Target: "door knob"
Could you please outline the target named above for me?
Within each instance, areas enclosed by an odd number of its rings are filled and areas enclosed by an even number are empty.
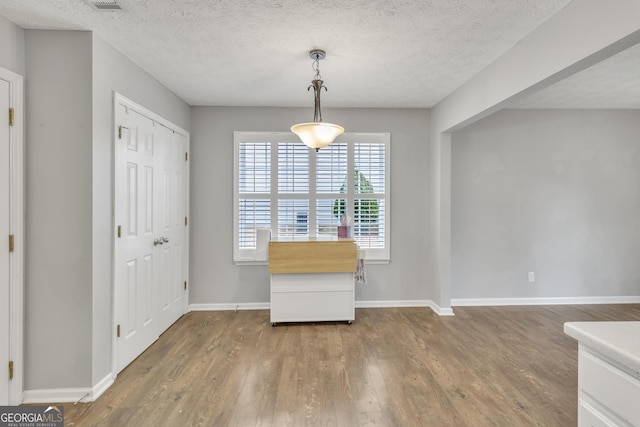
[[[168,243],[169,242],[169,238],[165,237],[162,237],[162,239],[164,243]]]
[[[164,241],[162,237],[160,238],[158,238],[154,239],[154,246],[161,245],[165,242]]]

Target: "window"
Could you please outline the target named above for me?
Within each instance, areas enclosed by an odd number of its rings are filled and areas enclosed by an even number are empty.
[[[256,262],[257,229],[270,228],[274,237],[285,238],[328,237],[337,236],[337,227],[343,214],[351,218],[352,236],[361,248],[366,249],[368,260],[388,261],[390,257],[389,242],[389,177],[390,133],[344,133],[331,145],[316,152],[302,144],[293,133],[234,132],[234,262]]]

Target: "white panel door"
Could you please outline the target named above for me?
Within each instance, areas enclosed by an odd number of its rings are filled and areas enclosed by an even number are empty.
[[[186,220],[188,205],[188,164],[184,156],[188,149],[188,137],[169,128],[152,113],[116,95],[115,123],[116,127],[115,166],[115,223],[119,230],[120,237],[115,237],[114,252],[114,318],[116,333],[114,348],[114,371],[118,373],[150,345],[187,310],[187,293],[184,285],[187,277],[188,253],[188,241]]]
[[[23,264],[24,244],[23,219],[24,215],[23,204],[24,198],[23,115],[22,103],[23,85],[23,77],[0,67],[0,406],[21,404],[23,397],[23,366],[24,272]],[[11,125],[9,117],[10,107],[15,112]],[[14,236],[13,250],[10,250],[10,236]],[[13,377],[9,372],[10,360],[13,367]]]
[[[0,406],[9,405],[9,373],[7,368],[10,358],[10,257],[9,248],[7,243],[10,232],[10,158],[10,137],[8,119],[10,88],[9,82],[0,79],[0,238],[0,362]]]
[[[187,304],[184,284],[186,277],[186,213],[187,191],[186,162],[187,142],[186,137],[161,126],[156,133],[159,151],[159,161],[157,165],[163,183],[159,186],[162,190],[159,201],[161,215],[158,219],[160,233],[163,240],[159,279],[160,305],[160,316],[159,321],[162,332],[186,312]]]
[[[124,368],[158,338],[160,331],[157,318],[158,293],[156,289],[156,270],[160,263],[160,250],[154,242],[158,238],[156,225],[159,206],[159,190],[155,160],[158,148],[154,136],[154,122],[140,114],[121,106],[117,106],[116,115],[121,131],[116,140],[116,153],[115,218],[118,229],[115,241],[114,272],[114,311],[117,337],[116,344],[116,368],[118,372]]]

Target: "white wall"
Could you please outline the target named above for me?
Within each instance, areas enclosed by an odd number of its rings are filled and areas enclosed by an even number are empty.
[[[191,107],[146,72],[97,36],[93,35],[92,40],[93,104],[92,201],[93,222],[92,227],[92,265],[93,269],[92,284],[93,291],[92,324],[93,343],[92,356],[93,361],[92,384],[98,383],[111,372],[112,308],[110,302],[112,298],[112,269],[111,258],[113,251],[112,197],[113,175],[113,92],[117,92],[154,112],[186,130],[191,128]]]
[[[0,67],[24,76],[25,70],[24,43],[24,30],[13,23],[0,16]]]
[[[266,266],[235,266],[232,261],[233,189],[233,131],[287,131],[292,124],[310,120],[311,108],[251,108],[229,107],[193,107],[192,112],[191,177],[191,229],[190,304],[268,303],[269,299],[269,280]],[[367,266],[369,284],[356,286],[356,301],[430,300],[426,284],[427,273],[429,196],[428,173],[429,155],[428,146],[429,124],[429,111],[425,109],[326,109],[323,114],[328,121],[340,123],[349,131],[391,132],[391,264]]]
[[[640,296],[640,264],[636,261],[640,248],[640,194],[637,189],[640,178],[640,111],[630,110],[597,111],[593,110],[504,110],[453,134],[452,151],[452,298],[498,298]],[[535,271],[535,283],[528,283],[528,271]]]
[[[87,32],[65,32],[30,30],[25,32],[26,60],[26,141],[25,146],[26,168],[26,207],[25,302],[26,310],[25,333],[25,389],[69,388],[89,385],[91,381],[91,217],[92,141],[91,68],[91,34]]]

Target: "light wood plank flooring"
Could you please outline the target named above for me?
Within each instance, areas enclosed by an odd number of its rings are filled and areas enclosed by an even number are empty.
[[[94,403],[65,404],[65,426],[454,426],[575,426],[577,421],[577,342],[563,333],[563,323],[567,321],[609,320],[640,320],[640,305],[467,307],[455,308],[456,317],[439,317],[427,308],[358,309],[354,324],[301,324],[270,326],[268,311],[192,312],[181,318],[154,344],[119,375],[114,385]]]

